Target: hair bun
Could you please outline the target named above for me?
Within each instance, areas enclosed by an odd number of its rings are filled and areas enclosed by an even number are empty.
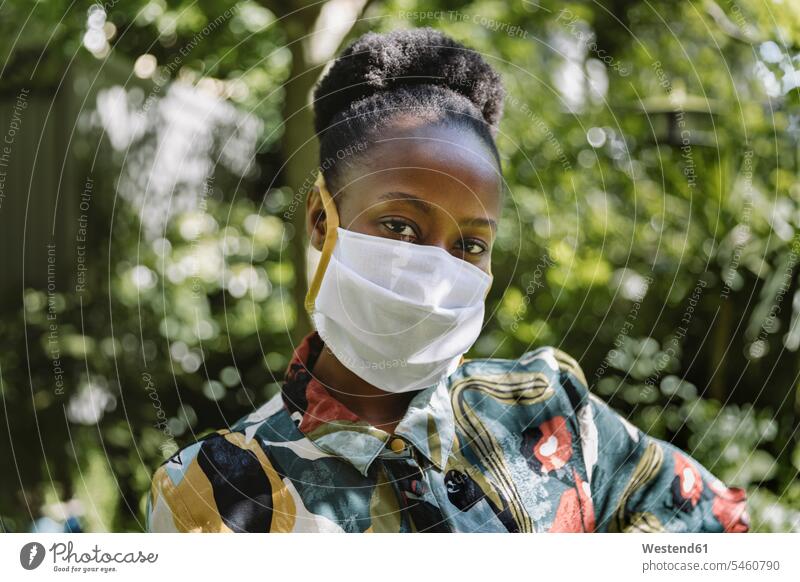
[[[318,84],[314,92],[315,129],[319,135],[325,131],[336,113],[377,92],[390,90],[403,86],[427,84],[446,87],[464,96],[476,106],[494,134],[502,114],[504,91],[501,78],[479,54],[439,31],[428,27],[392,31],[385,34],[369,32],[358,38],[342,52]]]

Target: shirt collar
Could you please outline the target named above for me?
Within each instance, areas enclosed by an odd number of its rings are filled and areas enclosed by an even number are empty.
[[[372,462],[386,446],[392,435],[364,421],[333,397],[317,379],[312,376],[311,371],[324,346],[324,342],[315,331],[311,331],[295,350],[287,369],[281,391],[284,402],[299,430],[319,448],[331,454],[345,458],[365,476]],[[405,414],[396,428],[394,434],[403,438],[440,470],[443,470],[452,448],[454,437],[454,417],[446,380],[418,392],[412,399]]]

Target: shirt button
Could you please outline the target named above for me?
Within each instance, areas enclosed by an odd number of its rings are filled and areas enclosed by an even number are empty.
[[[390,447],[392,451],[398,453],[402,452],[405,448],[405,443],[402,439],[398,438],[394,438],[390,443]]]

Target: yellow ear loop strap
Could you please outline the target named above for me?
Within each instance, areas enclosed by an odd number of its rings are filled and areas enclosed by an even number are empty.
[[[339,226],[339,220],[338,213],[332,198],[326,187],[321,170],[314,184],[319,188],[326,219],[326,231],[320,258],[319,262],[305,298],[305,308],[309,314],[315,310],[315,303],[322,281],[323,276],[326,270],[337,239],[337,229]]]

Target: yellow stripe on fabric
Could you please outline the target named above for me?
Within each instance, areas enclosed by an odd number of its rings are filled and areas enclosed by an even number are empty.
[[[609,527],[609,532],[626,532],[629,525],[634,525],[634,530],[642,527],[643,522],[649,527],[656,527],[657,519],[653,516],[642,521],[642,515],[637,515],[635,523],[626,523],[626,509],[629,498],[636,492],[657,476],[664,462],[664,456],[662,448],[655,442],[649,441],[643,453],[621,495]]]
[[[553,350],[554,356],[561,369],[569,372],[576,376],[588,390],[588,383],[583,371],[577,361],[570,355],[556,348]]]
[[[401,525],[401,512],[395,492],[384,468],[380,467],[375,486],[370,499],[369,508],[371,524],[363,533],[396,533],[400,531]]]
[[[180,482],[176,487],[165,471],[159,482],[166,502],[172,512],[176,528],[180,531],[187,532],[232,532],[221,519],[214,498],[212,485],[196,460],[192,459]]]
[[[529,405],[538,403],[550,398],[555,394],[546,374],[525,372],[475,377],[470,377],[456,383],[451,389],[451,399],[457,422],[463,431],[470,437],[473,448],[489,471],[495,478],[497,486],[504,491],[512,513],[522,532],[533,532],[533,525],[517,489],[500,446],[465,399],[464,394],[467,390],[474,390],[486,394],[503,403],[513,405]]]
[[[442,448],[440,435],[434,415],[428,413],[427,432],[427,436],[429,453],[435,464],[439,467],[444,467],[446,460],[444,457],[444,452]]]
[[[469,390],[487,393],[495,398],[507,396],[508,388],[498,384],[490,384],[474,378],[468,378],[455,384],[451,390],[451,399],[457,423],[465,434],[470,437],[470,445],[495,479],[496,486],[503,491],[514,519],[523,533],[533,532],[533,525],[518,492],[501,447],[465,399],[464,393]],[[539,398],[545,390],[533,389],[534,392]],[[522,389],[529,390],[530,386]]]

